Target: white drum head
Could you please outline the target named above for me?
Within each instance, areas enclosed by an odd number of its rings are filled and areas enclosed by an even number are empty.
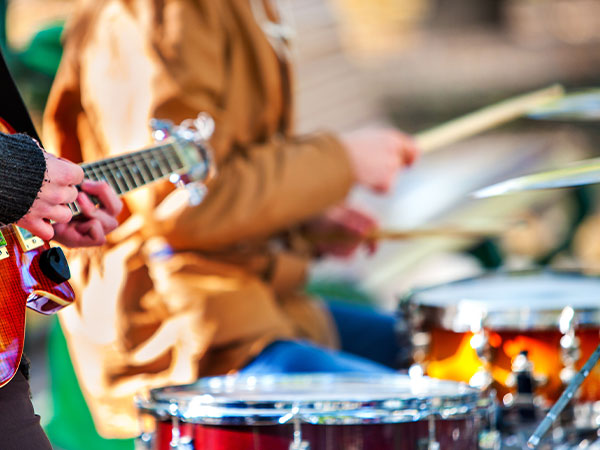
[[[190,385],[156,389],[151,392],[151,399],[140,404],[141,409],[159,416],[178,416],[188,422],[210,424],[247,424],[286,423],[295,415],[305,422],[314,423],[387,423],[417,421],[434,414],[445,418],[469,414],[481,407],[480,392],[464,384],[427,378],[411,379],[405,375],[325,374],[301,374],[294,375],[250,376],[233,376],[206,378]]]
[[[517,329],[534,329],[559,328],[561,320],[570,314],[577,325],[584,326],[600,326],[600,277],[588,276],[573,272],[527,271],[523,272],[499,272],[413,291],[404,302],[419,309],[431,319],[443,327],[457,332],[474,331],[482,324],[494,328]]]

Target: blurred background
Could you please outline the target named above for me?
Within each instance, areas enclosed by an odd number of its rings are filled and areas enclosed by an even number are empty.
[[[299,132],[325,128],[344,131],[363,124],[392,123],[413,134],[465,113],[521,93],[560,81],[569,91],[600,86],[600,0],[280,0],[278,4],[291,32],[292,57],[296,62],[297,115]],[[500,268],[514,269],[548,265],[592,271],[600,267],[600,221],[597,217],[600,196],[596,186],[514,195],[478,201],[468,196],[472,191],[500,180],[599,155],[599,129],[594,122],[519,120],[426,156],[398,180],[392,194],[380,199],[358,189],[351,194],[353,204],[377,215],[383,228],[404,229],[441,226],[501,229],[500,237],[485,239],[429,238],[380,243],[376,255],[358,254],[350,260],[323,260],[313,268],[310,289],[316,293],[357,302],[369,302],[394,311],[399,297],[414,287],[442,282]],[[61,56],[61,33],[75,2],[68,0],[1,0],[0,37],[9,65],[38,128],[45,101]],[[57,355],[47,351],[49,331],[55,324],[55,318],[28,315],[26,352],[33,361],[32,386],[36,408],[45,423],[53,420],[52,386],[48,378],[48,359]]]

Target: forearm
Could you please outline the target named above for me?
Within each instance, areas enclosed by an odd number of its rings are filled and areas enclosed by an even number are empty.
[[[2,152],[0,159],[0,222],[7,224],[16,222],[28,212],[34,202],[43,183],[46,170],[46,161],[42,150],[32,138],[24,134],[10,135],[0,133],[0,148]]]

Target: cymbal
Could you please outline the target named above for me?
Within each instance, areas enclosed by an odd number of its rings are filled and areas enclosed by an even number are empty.
[[[536,173],[506,180],[479,190],[471,194],[477,198],[483,198],[525,191],[569,187],[592,184],[600,182],[600,158],[594,158],[570,164],[566,167],[548,171]]]
[[[543,105],[537,107],[530,111],[526,116],[532,119],[545,120],[578,121],[596,121],[600,120],[600,89],[590,89],[573,93],[562,97]]]

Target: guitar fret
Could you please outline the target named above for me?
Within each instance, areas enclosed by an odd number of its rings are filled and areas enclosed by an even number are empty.
[[[138,168],[142,179],[144,183],[148,183],[152,181],[153,179],[151,174],[146,164],[145,163],[143,156],[140,154],[136,154],[133,156],[136,161],[136,165]]]
[[[133,190],[135,188],[135,184],[130,181],[132,181],[132,177],[128,170],[127,166],[122,157],[116,159],[115,162],[118,171],[121,175],[121,177],[126,186],[127,191]]]
[[[126,174],[128,177],[129,181],[132,186],[132,191],[140,186],[137,182],[133,169],[136,168],[132,163],[131,158],[126,155],[125,155],[123,156],[122,157],[122,162],[125,167]]]
[[[162,145],[150,148],[133,153],[114,157],[93,163],[81,164],[84,170],[85,178],[97,181],[105,181],[120,195],[149,183],[165,177],[186,167],[180,153],[173,143],[167,143]],[[74,204],[71,210],[75,213],[80,213],[80,207]]]
[[[173,151],[172,148],[166,148],[163,153],[165,157],[166,161],[170,168],[170,172],[174,172],[178,170],[181,169],[181,165],[178,162],[174,157],[175,156]]]
[[[104,164],[102,165],[98,165],[98,169],[102,175],[100,180],[107,182],[114,190],[120,194],[123,193],[118,182],[110,168]]]
[[[109,163],[107,160],[107,164],[109,164],[114,167],[109,167],[112,178],[113,177],[119,188],[118,192],[121,194],[127,192],[128,189],[123,179],[123,175],[113,159]]]
[[[165,162],[164,156],[163,155],[161,151],[157,150],[152,150],[154,161],[156,161],[159,172],[160,170],[161,177],[171,172],[171,170]]]
[[[94,181],[98,181],[98,178],[95,172],[93,167],[90,165],[89,165],[85,167],[84,170],[85,177]]]
[[[131,179],[134,185],[134,189],[140,187],[146,183],[140,175],[140,170],[138,166],[133,157],[128,155],[123,157],[123,159],[128,169],[129,174],[131,175]]]
[[[115,173],[109,166],[112,160],[112,159],[105,162],[98,166],[98,170],[102,173],[102,180],[107,182],[118,194],[122,194],[126,191],[122,188],[122,184],[119,181],[118,177]]]
[[[157,165],[155,160],[151,158],[149,159],[145,158],[144,161],[149,170],[154,180],[161,178],[161,174],[157,173],[156,168],[157,170]],[[148,156],[152,156],[151,154]],[[149,153],[151,152],[150,150]]]
[[[67,205],[71,211],[71,212],[73,216],[77,215],[81,213],[81,210],[79,205],[78,202],[72,202],[74,203],[70,203]]]

